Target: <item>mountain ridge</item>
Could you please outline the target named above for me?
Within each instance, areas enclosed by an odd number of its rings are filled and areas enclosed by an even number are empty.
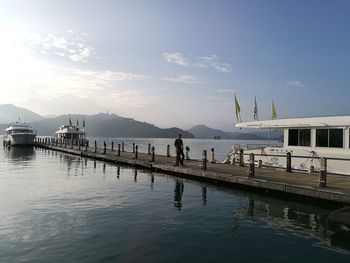
[[[203,124],[199,124],[192,127],[193,128],[186,130],[192,133],[196,138],[201,139],[226,139],[249,140],[266,140],[268,136],[266,132],[253,132],[255,133],[248,132],[244,133],[238,132],[226,132],[219,129],[214,129],[207,126]],[[271,130],[270,135],[270,139],[273,140],[278,140],[281,138],[282,134],[280,131],[276,132]]]
[[[0,107],[0,124],[7,124],[13,122],[20,120],[26,122],[30,122],[44,119],[44,117],[32,111],[25,108],[18,107],[12,104],[1,104]]]

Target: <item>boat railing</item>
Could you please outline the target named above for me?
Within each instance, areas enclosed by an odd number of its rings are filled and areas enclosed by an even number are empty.
[[[329,174],[337,174],[347,176],[349,176],[349,172],[343,169],[343,171],[338,171],[333,169],[329,167],[327,169],[327,163],[337,166],[341,164],[334,162],[349,162],[350,158],[336,157],[326,157],[317,155],[315,151],[310,151],[308,155],[295,155],[291,152],[286,152],[285,154],[279,153],[274,154],[272,153],[265,153],[264,151],[252,153],[247,153],[246,150],[250,150],[249,148],[237,147],[235,148],[233,147],[223,162],[224,163],[229,163],[233,164],[238,163],[240,166],[251,165],[253,159],[254,166],[261,167],[265,167],[282,169],[286,169],[287,172],[292,172],[292,170],[299,171],[307,171],[311,173],[321,171],[321,169],[325,169]],[[326,163],[324,168],[321,164]],[[296,162],[295,159],[300,159]],[[260,148],[255,148],[256,150]]]
[[[258,149],[262,149],[268,147],[272,147],[277,148],[282,146],[282,144],[240,144],[242,145],[237,145],[242,148],[246,148],[247,150]]]

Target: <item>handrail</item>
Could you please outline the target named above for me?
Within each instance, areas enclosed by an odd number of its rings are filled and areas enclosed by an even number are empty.
[[[288,155],[274,154],[260,154],[254,153],[255,156],[259,156],[274,157],[282,157],[286,158],[287,156]],[[308,158],[317,159],[321,159],[322,157],[316,156],[307,156],[293,155],[290,157],[295,158],[299,158],[310,159]],[[349,161],[350,161],[350,158],[343,158],[329,157],[325,157],[323,158],[327,158],[329,160]],[[249,156],[251,154],[249,153],[244,153],[245,156]],[[239,154],[238,152],[237,154]]]

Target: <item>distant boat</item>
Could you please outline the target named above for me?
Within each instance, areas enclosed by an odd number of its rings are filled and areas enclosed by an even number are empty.
[[[244,161],[248,163],[250,153],[258,154],[256,160],[261,160],[263,166],[286,167],[286,160],[285,156],[289,151],[292,156],[292,168],[297,170],[312,171],[313,169],[316,171],[320,169],[320,157],[328,158],[327,167],[328,173],[343,174],[350,175],[350,132],[349,128],[350,124],[350,116],[333,116],[331,117],[323,117],[301,118],[286,119],[258,121],[242,123],[237,123],[235,127],[243,128],[282,129],[284,132],[284,141],[282,147],[262,146],[264,147],[244,147],[237,145],[233,147],[225,161],[229,161],[236,157],[240,149],[243,149],[245,154]]]
[[[78,140],[80,143],[80,145],[84,145],[87,143],[88,145],[88,141],[86,138],[86,134],[85,130],[79,128],[79,127],[71,125],[63,125],[59,127],[59,129],[55,132],[55,136],[59,139],[61,139],[64,143],[64,141],[68,144],[72,143],[73,144],[77,144]]]
[[[221,136],[214,136],[213,139],[220,140],[221,138]]]
[[[24,145],[34,145],[34,141],[36,137],[36,132],[29,124],[25,123],[15,122],[15,123],[8,124],[10,125],[5,129],[5,135],[3,138],[3,145],[9,146]]]

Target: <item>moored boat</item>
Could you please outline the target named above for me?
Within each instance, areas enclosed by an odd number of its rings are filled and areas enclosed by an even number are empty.
[[[15,123],[8,124],[10,125],[5,129],[5,134],[3,138],[3,144],[7,146],[32,145],[34,145],[34,143],[36,136],[36,130],[33,129],[29,124],[25,123],[15,122]]]
[[[320,168],[320,160],[322,157],[327,159],[327,171],[330,173],[350,175],[350,116],[334,116],[330,117],[295,118],[237,123],[235,127],[242,128],[277,129],[282,129],[284,134],[283,146],[279,147],[275,147],[267,146],[250,149],[246,147],[237,147],[232,150],[227,159],[237,158],[237,151],[243,149],[246,154],[252,153],[257,154],[256,161],[260,160],[263,166],[286,167],[286,154],[289,152],[292,156],[292,168],[296,170],[312,171],[313,170],[318,171]],[[248,162],[249,156],[245,155],[245,162]]]
[[[68,144],[77,144],[84,145],[88,144],[88,140],[86,138],[86,133],[84,129],[80,129],[79,127],[71,125],[63,125],[59,127],[59,128],[55,133],[56,138]]]

